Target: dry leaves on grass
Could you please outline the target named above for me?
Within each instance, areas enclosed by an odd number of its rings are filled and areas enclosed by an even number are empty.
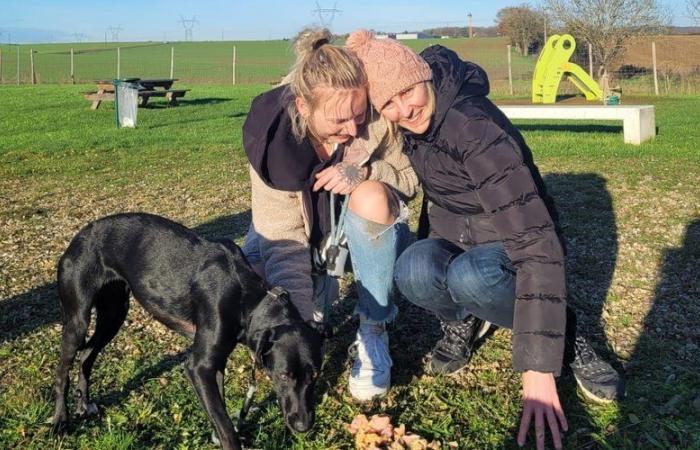
[[[434,441],[430,442],[418,435],[406,431],[404,423],[397,427],[392,426],[390,416],[386,415],[374,415],[368,420],[365,415],[361,414],[356,416],[350,424],[346,426],[347,430],[355,436],[355,448],[358,450],[379,450],[383,449],[392,450],[439,450],[443,448],[439,441]],[[456,443],[449,443],[448,448],[456,448]]]

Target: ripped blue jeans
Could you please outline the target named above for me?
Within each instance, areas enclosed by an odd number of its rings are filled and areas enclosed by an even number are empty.
[[[397,259],[410,242],[411,236],[406,220],[407,212],[406,207],[402,205],[399,217],[390,225],[381,224],[364,219],[349,210],[345,219],[344,230],[347,241],[358,293],[358,301],[356,310],[362,322],[379,324],[391,321],[395,317],[397,310],[396,306],[392,303],[394,266]]]

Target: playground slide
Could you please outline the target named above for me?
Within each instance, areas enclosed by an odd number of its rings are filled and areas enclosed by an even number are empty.
[[[576,49],[576,43],[572,35],[564,35],[554,35],[549,38],[538,59],[533,77],[532,102],[551,104],[555,103],[559,85],[563,76],[567,77],[577,88],[583,92],[587,100],[603,100],[603,91],[596,82],[578,65],[568,61]]]

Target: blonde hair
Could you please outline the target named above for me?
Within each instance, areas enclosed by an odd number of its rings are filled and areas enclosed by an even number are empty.
[[[300,32],[295,39],[294,46],[296,57],[296,61],[285,79],[289,84],[292,93],[303,100],[309,107],[312,112],[317,105],[319,99],[314,90],[319,87],[326,87],[336,89],[351,89],[364,88],[368,82],[360,60],[350,50],[331,44],[333,37],[328,29],[308,28]],[[293,134],[299,143],[309,134],[309,125],[306,119],[302,117],[297,108],[295,102],[291,102],[287,107],[288,113],[291,119]]]
[[[435,89],[432,81],[425,81],[428,92],[428,101],[425,106],[426,110],[431,118],[431,122],[436,109],[436,98]],[[397,142],[400,136],[397,123],[389,121],[384,115],[381,115],[381,120],[383,120],[386,125],[387,133],[387,137],[390,142]]]

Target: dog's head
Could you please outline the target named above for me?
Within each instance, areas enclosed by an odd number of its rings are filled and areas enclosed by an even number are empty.
[[[318,331],[302,321],[296,321],[291,323],[279,325],[263,330],[259,334],[255,347],[256,358],[258,362],[272,381],[287,425],[293,432],[306,432],[313,426],[315,418],[315,384],[321,368],[322,356],[321,350],[322,338]]]

